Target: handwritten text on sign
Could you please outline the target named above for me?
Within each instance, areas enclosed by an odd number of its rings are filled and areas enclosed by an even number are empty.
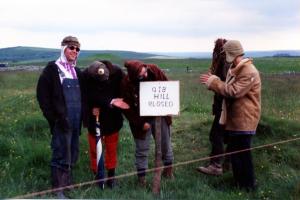
[[[179,81],[153,81],[149,82],[140,82],[140,116],[158,116],[175,115],[179,115]]]

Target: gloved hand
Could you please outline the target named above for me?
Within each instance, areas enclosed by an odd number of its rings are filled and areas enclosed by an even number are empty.
[[[67,117],[63,117],[65,118],[60,118],[56,120],[56,126],[61,130],[62,130],[63,133],[67,133],[68,132],[70,128],[69,121]]]

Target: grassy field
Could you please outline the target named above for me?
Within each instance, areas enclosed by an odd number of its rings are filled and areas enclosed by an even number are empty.
[[[40,72],[0,72],[0,174],[0,198],[11,198],[28,193],[51,189],[49,160],[51,155],[50,146],[50,135],[47,123],[40,112],[36,99],[35,87]],[[197,173],[195,168],[200,165],[204,165],[206,161],[182,165],[175,167],[175,180],[168,180],[162,179],[162,188],[161,199],[300,199],[300,157],[299,152],[300,140],[255,150],[253,152],[256,175],[259,186],[257,192],[249,193],[235,189],[231,185],[233,180],[231,171],[220,177],[210,177]],[[175,164],[208,156],[210,149],[208,135],[212,120],[211,110],[212,94],[204,86],[199,84],[198,77],[200,73],[206,71],[210,64],[210,60],[147,60],[147,62],[155,62],[166,71],[171,80],[180,80],[181,110],[180,116],[174,117],[174,123],[172,127],[172,141],[175,158]],[[262,72],[263,87],[262,92],[262,116],[257,134],[254,138],[253,147],[289,139],[300,138],[300,76],[274,75],[292,71],[300,72],[300,58],[262,58],[255,60],[256,67]],[[152,199],[151,186],[152,174],[148,174],[147,179],[149,184],[146,189],[136,187],[136,176],[119,179],[119,187],[113,190],[107,189],[101,191],[94,185],[85,186],[73,190],[67,193],[71,198],[108,199]],[[134,150],[133,139],[126,122],[120,134],[118,154],[119,164],[117,175],[134,172]],[[93,180],[93,176],[89,169],[88,150],[86,131],[83,128],[80,143],[80,158],[74,170],[74,182],[79,183]],[[43,196],[35,196],[30,198],[55,198],[51,193]],[[150,168],[154,165],[152,152],[150,156]],[[185,71],[187,66],[192,70],[189,74]]]

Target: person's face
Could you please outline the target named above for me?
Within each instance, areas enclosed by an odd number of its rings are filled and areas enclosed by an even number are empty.
[[[143,67],[138,76],[139,81],[140,80],[143,80],[147,78],[148,77],[147,68],[145,67]]]
[[[234,59],[233,63],[235,67],[236,66],[243,60],[243,56],[238,56]]]
[[[67,46],[67,47],[64,52],[66,59],[70,62],[71,62],[75,61],[77,57],[80,50],[80,48],[76,46],[72,45],[73,46]]]

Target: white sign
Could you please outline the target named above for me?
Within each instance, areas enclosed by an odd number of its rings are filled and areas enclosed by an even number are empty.
[[[175,115],[179,115],[179,109],[180,105],[179,98],[179,81],[150,81],[148,82],[140,82],[140,92],[139,90],[140,98],[140,116],[160,116]]]

